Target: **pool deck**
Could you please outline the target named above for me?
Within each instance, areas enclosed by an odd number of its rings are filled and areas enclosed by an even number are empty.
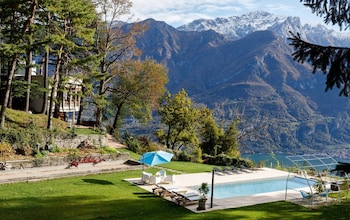
[[[206,203],[207,209],[203,211],[209,211],[240,207],[272,202],[285,200],[286,191],[284,190],[282,191],[265,193],[248,196],[237,197],[233,198],[217,199],[213,199],[213,204],[211,204],[211,199],[209,194],[208,196],[207,205]],[[214,174],[214,184],[245,181],[266,179],[273,178],[284,177],[287,179],[289,173],[287,172],[269,168],[262,168],[256,171],[226,174],[222,175]],[[175,182],[173,186],[185,188],[188,188],[201,185],[201,183],[206,182],[211,186],[212,180],[212,172],[205,172],[207,173],[184,174],[180,174],[175,176]],[[287,200],[295,200],[301,198],[300,191],[288,190],[287,196]],[[194,204],[185,206],[185,207],[194,212],[204,212],[202,211],[197,211],[196,209],[198,205]],[[151,192],[155,185],[138,185],[142,188],[150,192]],[[140,177],[136,179],[128,179],[128,181],[133,182],[140,181]],[[165,199],[172,200],[166,197]],[[170,187],[172,185],[166,184]]]

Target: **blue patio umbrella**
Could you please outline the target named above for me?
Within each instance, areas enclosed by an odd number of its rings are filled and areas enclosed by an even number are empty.
[[[173,154],[160,150],[157,151],[147,152],[143,154],[139,161],[140,162],[147,165],[152,166],[156,165],[170,162],[173,156]]]

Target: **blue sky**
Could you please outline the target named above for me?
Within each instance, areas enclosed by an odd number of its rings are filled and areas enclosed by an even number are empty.
[[[311,10],[303,5],[299,0],[130,0],[134,3],[131,11],[132,17],[133,15],[132,21],[140,21],[149,18],[153,18],[159,21],[165,21],[166,23],[175,27],[188,23],[196,19],[203,18],[209,19],[221,17],[239,16],[246,13],[254,11],[264,11],[272,13],[276,15],[293,16],[297,16],[301,18],[302,23],[313,23],[311,24],[319,23],[324,24],[323,19],[311,13]]]

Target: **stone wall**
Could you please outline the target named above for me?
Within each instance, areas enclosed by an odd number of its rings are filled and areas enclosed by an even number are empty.
[[[58,156],[49,156],[51,157],[33,159],[31,160],[24,160],[8,161],[5,163],[9,164],[15,169],[31,168],[36,167],[55,166],[66,165],[68,166],[72,160],[78,160],[82,157],[78,158],[74,158],[71,156],[60,157]],[[126,161],[130,159],[130,157],[129,153],[116,153],[114,154],[103,155],[97,154],[93,155],[95,154],[88,155],[94,158],[102,158],[106,161],[117,161],[121,164],[125,163]]]
[[[105,141],[106,137],[104,135],[100,135],[96,134],[97,135],[91,134],[87,135],[78,135],[72,139],[55,139],[54,142],[58,147],[63,148],[73,148],[77,147],[80,143],[84,141],[87,142],[87,143],[97,147],[101,147],[105,145]]]

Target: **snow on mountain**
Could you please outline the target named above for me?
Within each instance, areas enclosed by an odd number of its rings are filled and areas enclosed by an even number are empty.
[[[305,39],[311,42],[324,45],[345,46],[350,45],[350,34],[347,32],[336,32],[335,30],[327,28],[323,25],[302,24],[299,17],[285,16],[277,16],[268,12],[258,11],[245,14],[241,16],[232,16],[227,18],[205,19],[199,19],[185,25],[178,27],[178,30],[185,31],[201,31],[212,30],[225,36],[231,40],[238,40],[256,31],[269,30],[274,32],[285,39],[291,37],[290,32],[295,34],[298,33]]]

